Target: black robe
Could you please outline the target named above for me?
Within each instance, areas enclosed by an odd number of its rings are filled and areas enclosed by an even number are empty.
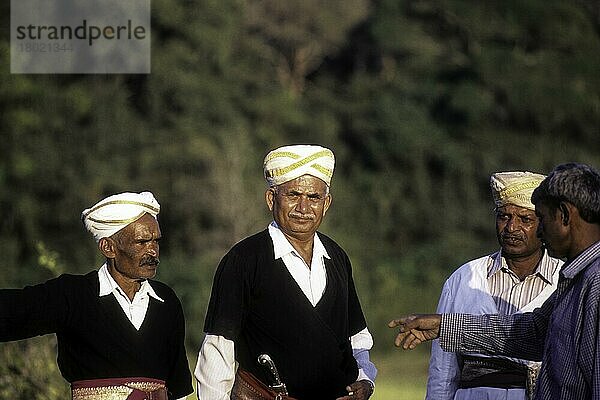
[[[170,398],[180,398],[192,392],[191,377],[184,345],[185,327],[183,311],[179,300],[173,291],[166,285],[157,281],[149,281],[152,287],[163,302],[150,297],[147,314],[138,332],[130,322],[113,295],[99,297],[99,281],[97,270],[84,275],[62,275],[45,283],[20,289],[0,289],[0,341],[16,340],[56,332],[58,345],[58,365],[62,375],[69,382],[90,379],[130,377],[147,377],[166,381]]]
[[[272,382],[256,361],[259,354],[266,353],[273,359],[291,395],[300,399],[333,399],[346,394],[345,387],[356,380],[358,373],[357,363],[353,356],[349,338],[367,327],[353,282],[350,262],[346,254],[333,240],[319,233],[320,238],[331,259],[324,259],[328,282],[323,296],[314,308],[280,259],[275,260],[273,246],[269,233],[265,230],[238,243],[223,258],[216,272],[210,301],[205,323],[206,334],[220,335],[235,342],[236,359],[242,368],[253,373],[265,383]]]

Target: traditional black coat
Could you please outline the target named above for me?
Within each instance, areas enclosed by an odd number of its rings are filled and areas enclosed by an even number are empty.
[[[180,398],[192,392],[191,377],[184,345],[185,327],[183,311],[179,300],[173,291],[166,285],[157,281],[149,281],[152,287],[163,302],[151,297],[146,316],[138,332],[130,322],[113,295],[99,297],[99,281],[97,270],[84,275],[62,275],[45,283],[20,289],[0,289],[0,341],[16,340],[56,332],[58,345],[58,365],[62,375],[69,382],[90,379],[130,377],[147,377],[166,381],[170,398]]]
[[[222,336],[235,342],[236,359],[240,367],[253,373],[266,383],[272,382],[256,361],[259,354],[266,353],[273,359],[291,396],[301,399],[333,399],[346,394],[345,387],[356,380],[358,373],[357,363],[353,356],[349,338],[367,327],[352,278],[351,264],[346,254],[333,240],[322,234],[318,234],[331,259],[325,259],[327,282],[325,293],[314,308],[288,271],[281,259],[274,260],[273,244],[267,229],[238,243],[223,258],[216,272],[205,324],[205,333]]]

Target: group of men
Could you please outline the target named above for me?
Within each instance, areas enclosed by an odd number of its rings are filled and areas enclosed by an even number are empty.
[[[389,326],[400,328],[394,344],[407,349],[434,338],[426,399],[526,399],[577,399],[600,398],[600,355],[596,354],[600,314],[600,174],[585,164],[563,164],[546,176],[527,172],[502,172],[491,175],[499,251],[462,265],[445,283],[436,315],[413,315],[391,321]],[[264,230],[237,243],[222,259],[216,271],[204,326],[205,335],[194,372],[199,400],[259,400],[283,399],[316,400],[367,400],[373,393],[377,370],[369,358],[373,344],[354,284],[350,259],[337,242],[317,231],[332,202],[330,188],[335,162],[332,150],[316,145],[294,145],[274,149],[264,158],[265,202],[274,219]],[[55,332],[58,343],[58,363],[62,376],[70,383],[73,400],[142,399],[165,400],[183,399],[194,391],[184,344],[185,326],[183,307],[172,289],[154,279],[159,261],[160,229],[157,216],[161,208],[151,192],[123,193],[109,196],[82,212],[82,221],[95,240],[106,262],[98,269],[81,276],[65,274],[41,284],[18,289],[0,289],[0,341],[12,341]]]
[[[549,255],[537,236],[538,222],[530,196],[546,176],[538,174],[518,171],[496,173],[491,176],[490,184],[495,207],[496,232],[500,250],[496,252],[468,262],[456,270],[444,284],[437,309],[438,313],[499,314],[508,315],[530,311],[540,306],[556,288],[562,261]],[[524,400],[532,391],[539,362],[525,360],[518,357],[490,356],[475,353],[463,354],[443,351],[437,340],[432,345],[426,400],[475,399],[501,400],[506,399]]]
[[[484,309],[470,302],[458,307],[448,307],[443,296],[438,314],[414,314],[389,321],[389,328],[398,328],[395,345],[404,349],[413,349],[422,342],[437,339],[434,349],[440,348],[447,352],[458,353],[462,359],[458,376],[449,376],[435,370],[436,356],[441,351],[433,351],[432,368],[438,375],[431,378],[428,387],[431,398],[480,399],[515,399],[532,398],[538,400],[558,399],[563,400],[600,399],[600,263],[600,175],[598,171],[584,164],[569,163],[557,166],[533,191],[530,198],[537,217],[537,232],[549,256],[564,260],[556,278],[537,269],[541,277],[556,288],[543,303],[530,310],[517,310],[518,305],[514,304],[502,312],[501,305],[507,296],[498,291],[494,266],[487,269],[487,287],[480,291],[488,293],[476,297],[481,299],[490,294],[496,304]],[[539,369],[535,367],[520,368],[514,363],[504,365],[504,373],[498,363],[490,362],[489,356],[499,360],[525,360],[541,362]],[[453,382],[454,397],[434,394],[444,380]],[[511,388],[534,388],[520,393]],[[456,280],[453,275],[448,284],[451,290]],[[497,215],[501,220],[508,217],[501,211]],[[456,298],[455,302],[464,302],[462,298]],[[502,252],[507,253],[501,241]]]
[[[312,145],[295,145],[272,150],[264,160],[264,172],[268,185],[264,199],[274,219],[266,229],[238,243],[224,256],[216,272],[204,328],[206,335],[199,352],[195,373],[198,397],[203,400],[314,399],[366,400],[372,395],[377,371],[369,356],[373,341],[357,296],[348,255],[333,240],[317,231],[331,203],[330,185],[335,162],[332,150]],[[185,326],[182,306],[172,289],[154,279],[159,261],[159,244],[161,233],[157,218],[160,206],[151,192],[133,193],[125,192],[108,197],[82,212],[82,222],[95,239],[106,262],[100,268],[85,275],[63,275],[44,283],[24,288],[0,290],[0,341],[10,341],[51,333],[57,336],[59,370],[70,385],[73,400],[145,399],[162,400],[184,399],[194,391],[184,344]]]

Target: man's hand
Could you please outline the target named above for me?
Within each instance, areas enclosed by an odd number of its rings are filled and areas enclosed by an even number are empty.
[[[405,350],[414,348],[421,343],[439,337],[441,318],[440,314],[413,314],[402,318],[393,320],[388,323],[388,327],[393,328],[399,327],[399,332],[394,341],[396,347],[401,347]]]
[[[348,390],[348,395],[341,397],[335,400],[366,400],[372,395],[373,391],[373,385],[370,381],[364,380],[359,380],[346,387],[347,392]]]

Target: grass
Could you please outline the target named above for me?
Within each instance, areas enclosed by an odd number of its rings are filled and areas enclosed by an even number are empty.
[[[429,358],[429,349],[426,345],[413,351],[403,351],[390,346],[389,352],[384,354],[372,354],[373,361],[378,369],[378,376],[376,382],[376,389],[371,399],[376,400],[420,400],[424,399],[427,379],[427,370]]]

